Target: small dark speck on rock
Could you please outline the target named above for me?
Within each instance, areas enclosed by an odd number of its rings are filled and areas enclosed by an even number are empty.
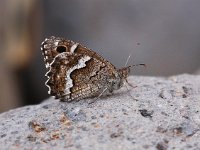
[[[130,137],[127,137],[127,140],[130,141],[134,141],[134,138]]]
[[[179,135],[183,132],[183,128],[181,127],[175,127],[177,128],[173,128],[172,130],[174,134]]]
[[[165,116],[170,116],[168,114],[162,111],[161,114]]]
[[[113,133],[109,136],[112,138],[115,138],[119,136],[117,133]]]
[[[50,107],[47,105],[45,105],[41,108],[48,109]]]
[[[6,136],[6,134],[2,134],[1,137],[2,138]]]
[[[167,150],[167,148],[164,144],[163,146],[163,143],[158,143],[156,146],[157,149],[160,150]]]
[[[156,148],[159,150],[167,150],[168,146],[168,142],[169,141],[165,140],[164,141],[157,143]]]
[[[18,134],[18,131],[12,131],[11,134]]]
[[[96,119],[98,117],[94,116],[91,116],[92,119]]]
[[[103,118],[104,116],[105,115],[101,114],[100,117]]]
[[[139,110],[141,114],[143,117],[147,117],[152,118],[153,112],[154,111],[149,111],[145,109],[140,109],[142,110]]]
[[[28,140],[28,141],[35,142],[36,141],[36,137],[33,136],[33,135],[29,135],[27,136]]]
[[[185,146],[189,149],[193,148],[192,147],[192,145],[189,145],[189,144]]]
[[[124,115],[128,115],[127,110],[123,108],[122,111]]]
[[[123,132],[119,132],[117,133],[113,133],[109,136],[112,138],[116,138],[121,136]]]
[[[182,88],[185,94],[188,94],[188,90],[189,91],[187,87],[183,86]]]
[[[162,90],[159,95],[160,98],[165,99],[171,99],[172,97],[171,93],[169,91],[163,90]]]
[[[183,98],[187,98],[187,95],[185,94],[182,95]]]
[[[163,127],[158,126],[156,130],[156,132],[164,133],[167,132],[167,129],[161,128]]]
[[[26,110],[30,110],[30,107],[27,107]]]
[[[123,108],[122,109],[123,112],[127,112],[127,110]]]

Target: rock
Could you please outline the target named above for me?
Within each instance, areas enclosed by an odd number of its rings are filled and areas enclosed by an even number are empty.
[[[78,102],[65,103],[51,98],[38,105],[27,106],[19,108],[0,114],[0,141],[1,149],[82,149],[86,150],[103,149],[156,149],[160,150],[171,149],[200,149],[200,76],[188,75],[180,75],[167,78],[157,77],[130,76],[129,82],[138,87],[134,88],[128,87],[129,92],[125,86],[120,90],[115,92],[112,96],[103,97],[90,104],[89,103],[91,99],[82,100]]]

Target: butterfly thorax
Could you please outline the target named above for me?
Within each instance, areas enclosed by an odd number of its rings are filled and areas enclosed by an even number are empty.
[[[112,86],[113,90],[117,90],[121,88],[124,84],[124,83],[127,79],[128,76],[130,72],[130,67],[125,67],[117,70],[118,75],[117,76],[113,82]]]
[[[129,67],[126,67],[119,69],[118,70],[119,75],[121,79],[127,79],[128,76],[130,72],[130,67],[132,66],[127,66]]]

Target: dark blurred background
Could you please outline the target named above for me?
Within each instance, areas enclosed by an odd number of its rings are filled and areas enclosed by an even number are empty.
[[[128,64],[147,63],[147,69],[139,68],[134,68],[131,74],[138,75],[166,76],[184,73],[195,73],[200,65],[200,1],[196,0],[169,0],[165,1],[157,0],[129,0],[125,1],[119,0],[61,0],[57,1],[53,0],[1,0],[0,3],[0,89],[0,112],[23,105],[34,104],[38,103],[48,97],[47,93],[47,89],[44,84],[46,79],[44,75],[46,71],[40,49],[40,43],[47,37],[53,35],[67,38],[79,42],[88,47],[94,50],[113,63],[117,67],[123,67],[130,53],[133,54]]]

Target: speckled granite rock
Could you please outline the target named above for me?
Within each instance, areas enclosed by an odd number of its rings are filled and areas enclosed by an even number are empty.
[[[0,149],[72,149],[97,150],[107,149],[156,149],[160,150],[173,149],[200,149],[200,76],[186,75],[180,75],[167,78],[151,77],[130,77],[129,82],[139,87],[132,89],[129,87],[129,91],[125,88],[116,92],[114,95],[102,98],[89,105],[89,100],[85,100],[70,103],[60,102],[52,98],[38,105],[28,106],[16,109],[0,114]]]

